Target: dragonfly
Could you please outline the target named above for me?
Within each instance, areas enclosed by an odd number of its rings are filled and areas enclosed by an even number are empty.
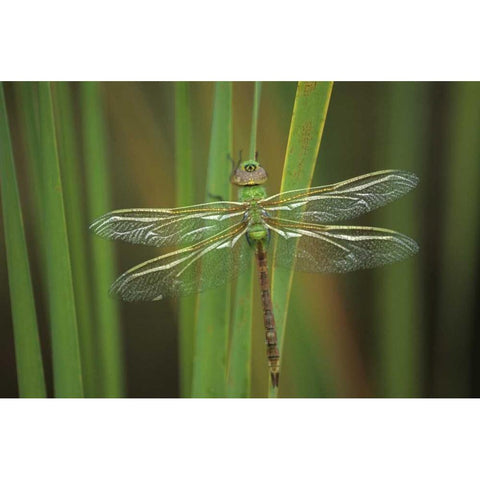
[[[99,217],[90,227],[96,234],[107,238],[157,247],[174,247],[174,250],[140,264],[123,273],[112,285],[110,291],[127,301],[153,301],[196,293],[223,285],[248,267],[255,255],[261,293],[267,358],[272,387],[277,388],[279,383],[280,356],[269,282],[269,266],[291,268],[293,261],[296,271],[330,273],[341,273],[376,267],[405,259],[418,251],[417,242],[405,235],[389,229],[363,226],[335,225],[336,222],[349,220],[392,202],[413,189],[419,183],[416,174],[399,170],[377,171],[329,185],[288,191],[267,197],[264,185],[269,177],[256,156],[252,159],[238,162],[233,168],[230,181],[239,188],[238,201],[219,201],[177,208],[147,208],[116,210]],[[275,259],[271,254],[274,239],[277,245]]]

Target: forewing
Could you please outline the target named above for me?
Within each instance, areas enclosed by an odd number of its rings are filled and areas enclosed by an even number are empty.
[[[246,226],[242,224],[229,228],[217,235],[192,246],[153,259],[137,266],[127,271],[116,280],[110,289],[111,293],[116,294],[126,301],[151,301],[171,297],[191,294],[222,285],[242,271],[245,267],[251,254],[249,246],[245,236]]]
[[[102,237],[134,243],[160,247],[186,245],[195,243],[217,234],[227,228],[241,222],[245,211],[244,204],[237,202],[212,202],[212,203],[172,209],[137,209],[119,210],[108,213],[96,219],[90,227],[97,234]]]
[[[418,183],[418,178],[413,173],[396,170],[387,170],[368,174],[331,185],[291,191],[278,194],[259,202],[269,216],[280,219],[313,223],[330,223],[350,219],[371,211],[395,200],[413,189]]]
[[[414,240],[400,233],[385,229],[371,227],[341,226],[294,225],[293,222],[271,222],[270,228],[276,233],[277,251],[275,262],[276,266],[292,266],[288,259],[295,258],[295,270],[309,272],[340,273],[363,269],[372,268],[402,260],[418,252],[418,246]]]

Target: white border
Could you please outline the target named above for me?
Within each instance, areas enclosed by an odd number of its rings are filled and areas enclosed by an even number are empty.
[[[155,1],[118,2],[114,3],[89,0],[79,3],[46,0],[39,2],[17,0],[3,6],[0,39],[2,47],[1,80],[306,80],[480,80],[478,56],[478,19],[475,3],[459,0],[455,4],[417,0],[406,0],[402,2],[362,1],[323,2],[319,0],[288,2],[271,2],[259,0],[246,0],[242,2],[192,1],[161,2]]]
[[[2,478],[69,479],[102,479],[199,478],[236,480],[248,478],[303,479],[307,478],[426,479],[476,478],[478,474],[478,446],[476,440],[480,425],[478,400],[52,400],[48,401],[4,400],[0,405],[2,432],[0,442]]]

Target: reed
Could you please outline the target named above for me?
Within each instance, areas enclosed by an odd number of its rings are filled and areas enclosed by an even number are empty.
[[[0,82],[0,188],[3,217],[9,284],[14,336],[17,376],[19,393],[20,397],[46,397],[46,391],[42,358],[28,254],[14,158],[12,149],[7,111],[3,87]]]
[[[34,212],[33,219],[33,230],[38,241],[33,244],[32,252],[34,259],[38,258],[39,263],[44,261],[43,257],[44,253],[42,242],[44,237],[42,233],[44,210],[44,201],[42,193],[42,186],[41,182],[42,174],[40,156],[41,156],[40,141],[40,131],[38,109],[38,83],[34,82],[19,82],[14,84],[15,98],[19,117],[23,144],[25,148],[26,160],[27,167],[29,174],[28,179],[28,186],[31,193],[30,200],[27,205],[28,209]]]
[[[472,372],[472,342],[475,326],[475,314],[478,295],[476,281],[478,277],[480,222],[477,207],[480,201],[480,190],[477,185],[480,174],[480,138],[477,127],[480,123],[480,82],[460,82],[449,84],[449,97],[450,107],[448,123],[447,158],[445,177],[448,181],[445,186],[446,190],[442,213],[444,217],[442,236],[443,240],[440,260],[441,270],[438,301],[439,327],[435,350],[437,365],[435,380],[435,396],[469,396]]]
[[[112,242],[106,242],[99,238],[91,235],[91,248],[92,282],[97,339],[98,358],[99,394],[104,397],[121,397],[125,394],[122,340],[121,336],[118,301],[106,294],[106,290],[115,278],[115,267],[113,247]],[[102,103],[103,99],[100,84],[93,82],[83,82],[80,91],[82,120],[83,148],[85,167],[87,198],[87,208],[88,224],[101,215],[112,210],[110,178],[110,167],[107,160],[107,130],[104,117]]]
[[[195,203],[194,167],[192,156],[192,137],[190,91],[189,84],[185,82],[175,82],[174,92],[175,100],[175,154],[176,176],[176,206],[187,206]],[[195,303],[197,299],[193,296],[179,299],[179,312],[178,316],[179,326],[179,366],[181,395],[188,398],[191,393],[193,361],[193,352],[195,321]]]
[[[333,82],[298,82],[289,135],[281,185],[281,192],[296,189],[309,187],[315,167],[333,86]],[[272,273],[272,297],[277,327],[278,342],[281,356],[283,348],[290,296],[292,286],[294,265],[292,260],[292,269],[274,269]],[[277,396],[279,389],[270,388],[270,396]],[[274,244],[274,258],[277,252]]]
[[[227,388],[228,397],[249,397],[251,389],[252,337],[252,316],[254,279],[254,255],[252,255],[251,264],[239,278],[236,285],[233,309],[232,328],[232,335],[230,349]],[[255,82],[250,140],[249,158],[255,158],[257,131],[261,91],[261,82]]]
[[[71,85],[64,82],[57,82],[52,84],[52,90],[58,146],[58,151],[64,190],[65,209],[72,268],[73,282],[77,315],[82,366],[85,393],[86,397],[97,397],[99,393],[96,382],[96,369],[98,364],[95,347],[95,328],[93,314],[93,306],[88,267],[89,261],[87,238],[88,233],[84,198],[81,165],[79,150],[79,138],[75,124],[73,100]]]
[[[421,397],[422,371],[420,354],[422,335],[425,327],[422,323],[422,300],[421,261],[416,257],[390,267],[375,270],[376,289],[375,300],[378,334],[378,343],[381,395],[388,397]],[[379,102],[385,101],[385,107],[379,123],[375,146],[376,169],[398,168],[400,161],[402,168],[416,173],[420,178],[424,177],[422,169],[427,152],[425,141],[428,107],[426,92],[426,84],[398,82],[386,84]],[[420,188],[400,201],[381,209],[375,213],[376,224],[393,228],[414,238],[420,238],[421,218],[418,214],[422,183]]]
[[[41,156],[37,161],[42,163],[42,177],[41,181],[44,204],[43,240],[46,277],[53,359],[54,387],[55,397],[82,397],[84,393],[78,335],[78,330],[65,214],[63,190],[57,151],[57,138],[55,129],[51,88],[49,82],[43,82],[38,85],[38,96]]]
[[[207,291],[198,296],[194,353],[192,396],[197,397],[225,397],[226,390],[228,331],[230,312],[230,284],[222,287]],[[231,165],[228,156],[232,154],[232,139],[233,135],[232,118],[232,86],[230,82],[217,82],[215,86],[213,115],[207,173],[207,179],[205,201],[211,201],[213,196],[222,198],[226,200],[230,198],[231,187],[228,181]],[[208,269],[208,260],[202,262],[202,269]]]

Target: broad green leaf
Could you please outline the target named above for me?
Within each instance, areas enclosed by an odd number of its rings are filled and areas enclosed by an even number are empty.
[[[378,317],[379,349],[380,357],[378,363],[381,374],[381,395],[388,397],[415,397],[422,396],[421,386],[422,374],[420,351],[423,326],[419,320],[423,318],[422,311],[422,285],[419,258],[413,258],[408,261],[400,263],[393,268],[379,269],[374,272],[377,280],[375,297]],[[375,151],[377,169],[400,168],[416,173],[422,179],[422,168],[427,153],[427,146],[424,141],[428,119],[428,104],[425,100],[426,96],[426,83],[394,82],[385,85],[385,97],[385,112],[381,117],[381,124],[377,126],[378,134]],[[376,212],[375,217],[379,219],[375,224],[382,225],[395,225],[396,230],[418,239],[420,235],[420,218],[417,204],[420,192],[415,192],[406,198]]]
[[[286,154],[280,192],[309,187],[315,167],[333,85],[332,82],[299,82],[297,89],[293,111]],[[277,328],[278,342],[280,350],[280,357],[282,354],[290,295],[293,277],[293,262],[291,269],[275,269],[272,273],[272,297]],[[271,389],[270,395],[276,396],[279,389]],[[276,248],[274,244],[274,257],[276,254]],[[280,386],[281,384],[281,371],[280,373]]]
[[[439,396],[467,396],[471,395],[472,363],[471,355],[473,344],[475,312],[478,311],[478,289],[475,280],[478,276],[479,263],[478,248],[480,236],[480,220],[477,209],[480,199],[479,179],[480,175],[480,137],[479,133],[480,117],[480,82],[460,82],[449,84],[450,96],[449,132],[447,143],[446,171],[444,175],[446,179],[442,216],[443,238],[440,263],[440,291],[438,297],[439,326],[436,349],[437,355],[437,362],[435,382],[435,394]]]
[[[96,370],[98,366],[98,361],[96,357],[95,332],[88,266],[90,260],[87,249],[87,228],[86,211],[81,179],[82,175],[79,151],[79,136],[75,124],[72,94],[70,84],[63,82],[52,83],[52,89],[59,155],[64,193],[65,208],[73,278],[74,289],[78,323],[80,346],[85,393],[86,397],[98,397],[99,391],[96,382]]]

